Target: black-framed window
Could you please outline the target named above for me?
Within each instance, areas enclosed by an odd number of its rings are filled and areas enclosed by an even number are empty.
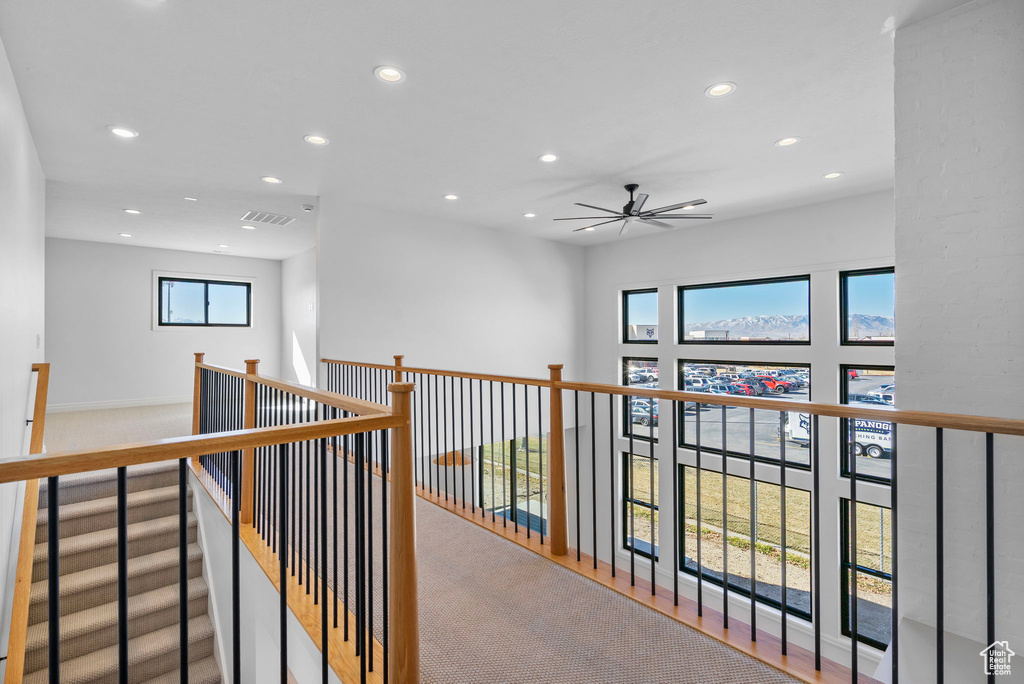
[[[217,280],[158,277],[158,292],[159,326],[250,327],[252,318],[251,283]]]
[[[652,439],[657,441],[659,432],[658,400],[645,397],[631,397],[623,397],[623,434],[638,439],[648,441]],[[654,358],[622,357],[622,385],[655,390],[658,386],[658,360]]]
[[[697,468],[679,463],[678,494],[679,538],[677,542],[680,570],[695,577],[701,566],[704,580],[722,586],[725,569],[723,558],[728,560],[729,591],[750,597],[751,593],[751,557],[754,561],[755,598],[759,602],[780,609],[782,604],[781,570],[782,564],[782,515],[781,487],[777,484],[754,480],[754,512],[751,516],[751,486],[748,478],[728,474],[726,482],[726,510],[723,516],[722,472],[705,469],[700,471],[700,567],[698,561]],[[786,601],[789,613],[807,620],[811,618],[811,502],[810,491],[786,486]],[[723,530],[722,519],[727,518],[727,524]]]
[[[683,286],[678,287],[679,330],[678,335],[679,342],[685,344],[810,344],[810,275]]]
[[[892,600],[891,513],[890,509],[858,501],[856,508],[857,534],[857,626],[858,640],[879,649],[885,649],[890,642],[892,618],[891,612]],[[841,531],[841,609],[841,627],[843,636],[852,635],[852,584],[851,559],[853,555],[851,515],[852,506],[850,499],[840,499]]]
[[[658,461],[646,455],[623,453],[622,483],[623,487],[622,531],[623,547],[628,550],[635,548],[635,553],[650,558],[653,554],[654,560],[658,559],[657,528],[659,511],[658,496]]]
[[[854,420],[840,419],[840,438],[841,470],[843,476],[850,476],[851,453],[855,459],[858,479],[886,483],[890,481],[891,471],[892,423],[875,419],[859,418]],[[894,366],[860,365],[840,365],[840,403],[872,409],[890,409],[895,407]]]
[[[623,343],[646,344],[655,344],[658,340],[658,292],[656,288],[647,289],[623,291],[622,296],[622,339]]]
[[[809,429],[801,429],[805,415],[790,411],[783,414],[767,409],[752,409],[730,406],[724,409],[719,405],[700,404],[700,447],[704,452],[721,453],[724,424],[727,451],[730,456],[748,458],[751,453],[751,421],[753,416],[754,458],[777,463],[781,456],[780,435],[784,436],[787,466],[809,467]],[[683,360],[678,361],[678,386],[680,390],[718,395],[747,396],[757,398],[775,398],[787,401],[810,401],[810,364],[753,363],[726,361]],[[680,446],[694,449],[697,445],[697,402],[677,402],[680,413],[678,421]]]
[[[840,272],[841,345],[893,345],[895,337],[895,278],[893,267]]]

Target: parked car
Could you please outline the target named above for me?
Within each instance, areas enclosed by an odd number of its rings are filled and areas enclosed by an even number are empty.
[[[889,405],[881,396],[870,394],[865,394],[855,393],[847,395],[847,403],[852,404],[864,404],[888,406]]]
[[[768,376],[759,375],[757,378],[768,390],[775,394],[780,394],[789,392],[792,386],[789,382]]]
[[[655,368],[639,368],[636,372],[643,382],[658,382],[658,370]]]
[[[730,391],[730,385],[726,384],[718,383],[713,383],[707,388],[707,392],[713,394],[731,394],[734,393]]]
[[[628,384],[634,384],[638,383],[643,382],[638,372],[630,371],[626,377]]]
[[[847,374],[849,379],[851,380],[855,380],[859,379],[859,375],[855,369],[847,369]]]
[[[785,371],[776,377],[791,383],[796,388],[808,387],[809,383],[809,377],[804,374],[792,371],[786,372]]]
[[[738,388],[742,393],[754,396],[760,396],[764,394],[764,385],[759,382],[747,379],[743,379],[733,383],[733,386]]]
[[[656,406],[652,417],[648,409],[644,408],[638,408],[634,407],[632,411],[632,424],[639,424],[645,427],[652,425],[652,418],[653,418],[653,427],[658,427],[658,414]]]
[[[753,388],[749,385],[745,384],[730,384],[728,386],[731,394],[739,394],[751,396],[756,395],[756,393]]]
[[[707,387],[711,384],[708,378],[701,377],[696,377],[692,378],[684,379],[684,391],[695,391],[700,392],[707,391]]]

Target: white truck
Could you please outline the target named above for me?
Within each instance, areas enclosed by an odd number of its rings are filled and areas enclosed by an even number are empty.
[[[855,456],[865,455],[871,458],[879,458],[889,454],[892,443],[892,424],[885,421],[866,419],[853,419],[853,450]],[[785,436],[787,440],[807,447],[810,442],[811,414],[795,412],[787,412],[785,428]]]

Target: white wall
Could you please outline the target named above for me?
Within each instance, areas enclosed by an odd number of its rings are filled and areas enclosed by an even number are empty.
[[[44,266],[44,203],[45,181],[15,82],[2,43],[0,43],[0,322],[0,459],[24,454],[25,420],[31,382],[31,364],[44,360],[43,344]],[[7,588],[8,569],[12,559],[12,530],[20,514],[18,491],[24,487],[14,484],[2,484],[0,488],[0,586],[5,588],[0,594],[0,625],[6,625],[10,613]],[[7,640],[5,630],[0,626],[0,655],[6,656]]]
[[[282,260],[282,301],[281,378],[309,385],[315,384],[317,364],[317,321],[316,306],[317,284],[317,249],[312,249]]]
[[[281,329],[281,261],[48,238],[46,242],[47,277],[46,330],[53,342],[47,350],[51,368],[51,406],[58,408],[95,408],[191,400],[193,352],[206,352],[206,362],[244,369],[243,359],[260,358],[260,372],[278,377],[280,369]],[[153,328],[154,270],[218,276],[253,277],[254,328]]]
[[[901,408],[1020,418],[1024,415],[1024,197],[1024,4],[1019,0],[976,1],[897,31],[895,58],[896,96],[896,227],[898,335],[895,355]],[[984,448],[981,440],[950,434],[946,446],[946,629],[976,642],[985,641]],[[904,483],[899,532],[905,585],[901,605],[904,617],[934,625],[934,433],[921,429],[916,440],[901,436],[900,476]],[[1020,522],[1024,517],[1024,439],[996,439],[996,637],[1024,645],[1024,546],[1020,541]],[[974,677],[981,673],[980,657],[966,654]],[[1024,677],[1019,654],[1013,665],[1018,677]],[[920,678],[927,681],[932,669],[923,669]]]
[[[393,354],[405,354],[405,365],[546,377],[548,364],[564,363],[568,377],[580,376],[583,312],[583,250],[569,245],[440,220],[351,205],[339,192],[321,196],[319,230],[320,349],[323,357],[382,363],[391,361]]]

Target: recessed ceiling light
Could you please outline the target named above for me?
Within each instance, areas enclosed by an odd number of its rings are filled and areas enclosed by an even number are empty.
[[[540,155],[538,159],[543,162],[550,163],[558,160],[558,156],[552,153],[547,153]]]
[[[710,98],[721,98],[734,92],[736,88],[736,84],[731,82],[722,82],[720,83],[714,84],[705,89],[704,94]]]
[[[593,231],[596,229],[593,227],[588,227],[584,228],[584,230],[590,232],[588,231]]]
[[[182,198],[185,199],[183,200],[195,202],[198,201],[198,198],[185,196],[187,197]]]
[[[447,194],[443,196],[443,199],[450,200],[457,200],[459,196],[452,194]]]
[[[141,214],[141,210],[126,208],[122,210],[125,213],[135,215]]]
[[[802,139],[799,137],[794,137],[787,137],[777,140],[774,144],[778,147],[784,147],[793,145],[798,143]]]
[[[132,234],[126,233],[119,233],[118,236],[124,238],[131,238],[132,236]]]
[[[325,137],[313,134],[304,136],[304,140],[308,143],[319,146],[323,146],[329,144],[329,140]]]
[[[244,225],[243,224],[242,229],[251,230],[255,230],[256,228],[255,226],[251,225]]]
[[[110,132],[115,135],[122,138],[134,138],[139,136],[138,132],[132,129],[120,126],[112,125],[107,127]]]
[[[536,217],[536,214],[534,213],[525,213],[522,215],[526,218],[532,218]]]
[[[402,81],[405,79],[405,73],[399,68],[392,66],[383,65],[377,67],[374,71],[375,76],[381,80],[390,83],[394,83]]]
[[[264,182],[270,184],[281,184],[284,182],[279,178],[271,176],[265,176],[260,179]]]
[[[229,245],[223,244],[217,244],[218,248],[224,249],[228,249],[230,248]]]
[[[843,173],[841,172],[832,172],[822,176],[826,179],[834,179],[839,177],[843,175]]]

